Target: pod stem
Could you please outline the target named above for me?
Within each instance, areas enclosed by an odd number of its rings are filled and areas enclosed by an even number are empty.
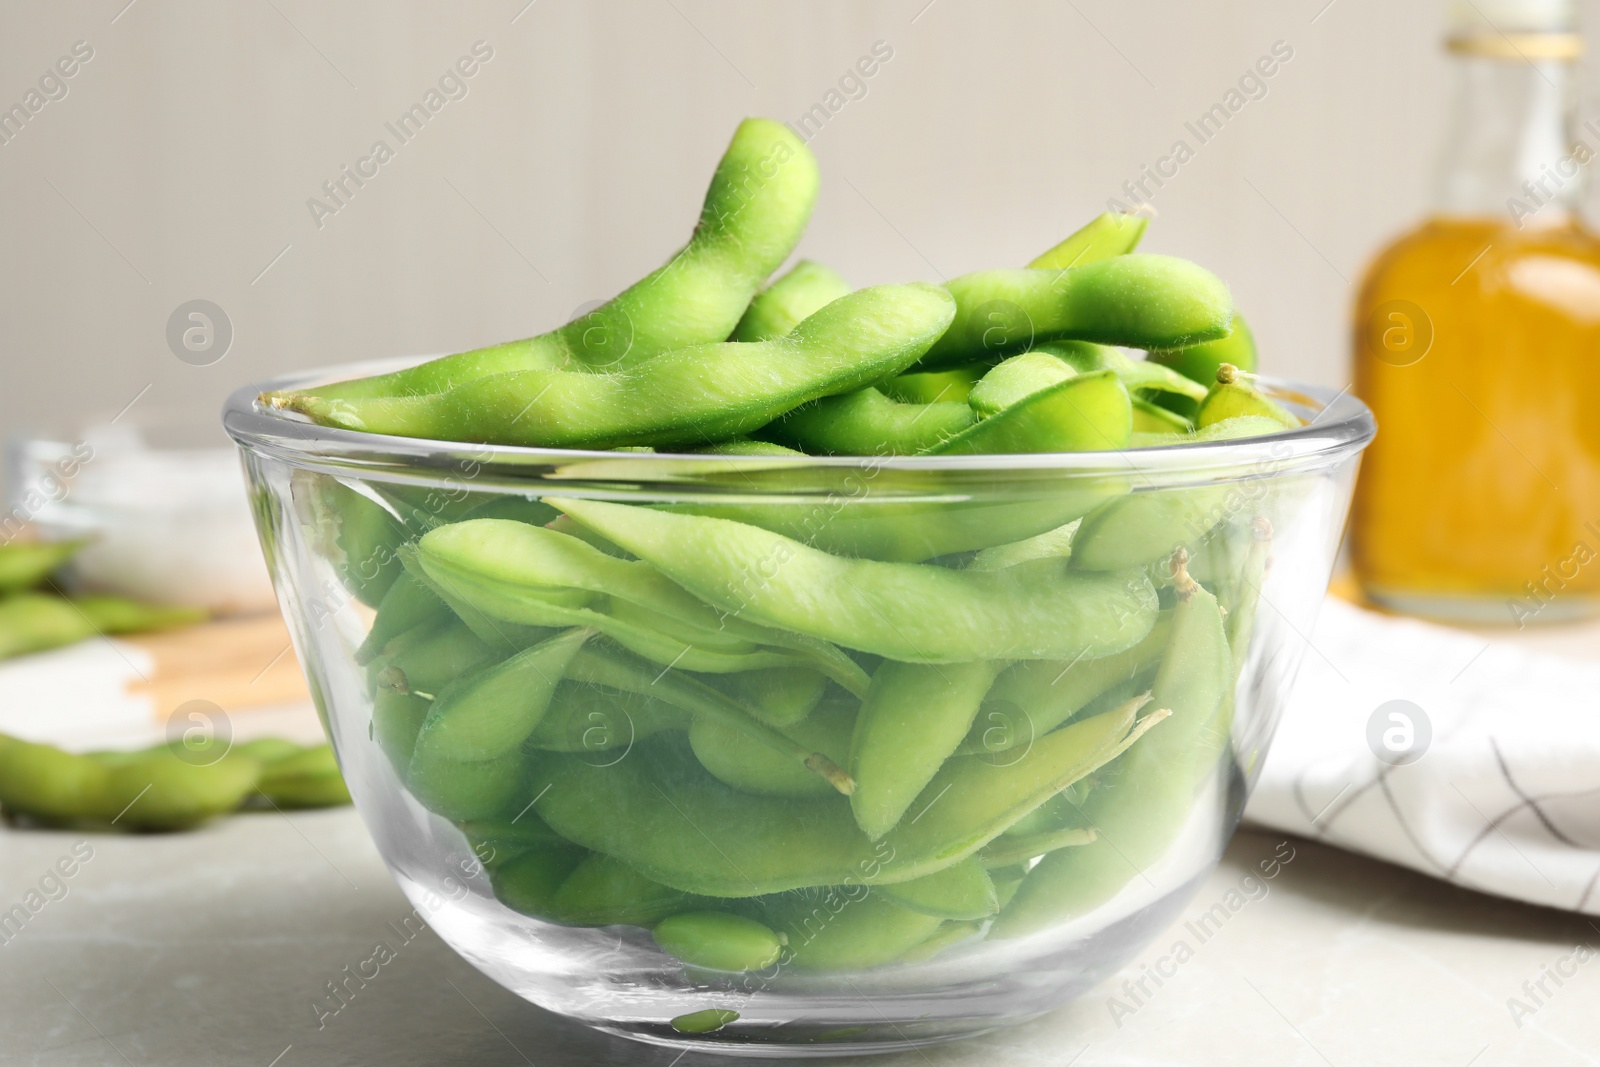
[[[1199,584],[1192,578],[1187,569],[1189,554],[1186,548],[1178,547],[1171,558],[1170,566],[1176,593],[1180,600],[1187,602],[1200,590]]]
[[[1217,383],[1225,385],[1234,384],[1244,379],[1244,373],[1237,366],[1225,362],[1218,365],[1216,377]]]
[[[854,778],[822,753],[813,752],[808,755],[803,762],[808,769],[824,778],[841,794],[848,796],[854,793],[856,785]]]

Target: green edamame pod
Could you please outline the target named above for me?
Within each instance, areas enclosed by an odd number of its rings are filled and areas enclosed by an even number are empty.
[[[976,921],[945,921],[925,939],[910,950],[902,954],[898,961],[906,964],[925,962],[934,958],[957,945],[970,940],[976,940],[982,933],[984,924]]]
[[[255,789],[275,806],[281,808],[316,808],[350,804],[351,798],[331,746],[326,743],[305,748],[294,754],[265,762]],[[245,748],[245,755],[252,754]]]
[[[1098,216],[1082,228],[1028,264],[1030,269],[1059,270],[1080,266],[1131,253],[1137,248],[1148,226],[1149,217],[1118,212],[1108,212]]]
[[[786,894],[763,902],[761,910],[770,925],[787,938],[784,955],[785,965],[805,970],[857,970],[892,963],[922,943],[940,926],[942,919],[901,906],[877,891],[857,887],[832,887],[824,894],[804,893]]]
[[[852,287],[840,275],[825,266],[810,260],[802,260],[753,298],[732,333],[731,340],[739,342],[755,342],[786,336],[800,322],[833,301],[848,294]]]
[[[74,599],[70,602],[87,620],[97,633],[112,634],[138,633],[193,625],[205,620],[208,614],[201,609],[178,606],[148,604],[113,596],[88,596]]]
[[[263,399],[270,406],[299,412],[324,425],[405,436],[511,445],[600,449],[631,445],[693,445],[748,434],[807,401],[860,389],[909,368],[944,331],[956,309],[949,293],[940,287],[920,283],[863,289],[826,305],[783,338],[747,344],[727,342],[677,349],[628,370],[596,374],[563,370],[529,370],[469,381],[445,392],[423,396],[331,399],[308,394],[277,394]]]
[[[690,454],[707,455],[750,456],[801,456],[805,453],[776,443],[739,437],[701,447],[686,449]]]
[[[763,118],[742,121],[713,176],[697,226],[689,242],[669,262],[604,305],[551,332],[533,338],[471,351],[391,374],[320,388],[317,394],[331,399],[400,396],[442,392],[468,381],[507,372],[544,369],[625,369],[665,352],[728,338],[762,281],[791,254],[809,219],[819,182],[815,159],[804,143],[783,125]]]
[[[1236,313],[1229,332],[1224,338],[1181,349],[1149,352],[1146,357],[1148,362],[1171,368],[1200,385],[1208,387],[1216,381],[1217,373],[1222,363],[1230,364],[1243,371],[1252,372],[1257,369],[1258,357],[1253,334],[1242,315]],[[1193,407],[1187,411],[1177,408],[1180,413],[1193,417]]]
[[[65,646],[99,635],[162,629],[190,624],[203,620],[206,613],[187,608],[146,605],[111,597],[90,597],[70,599],[51,594],[22,592],[0,598],[0,659]]]
[[[575,755],[542,754],[536,758],[531,783],[537,813],[556,831],[575,843],[615,856],[652,879],[684,891],[712,897],[747,897],[818,885],[898,883],[932,873],[965,859],[1049,798],[1117,756],[1138,737],[1133,704],[1112,713],[1077,722],[1041,739],[1020,759],[1006,767],[992,767],[976,756],[949,760],[924,791],[917,820],[900,825],[875,845],[856,826],[848,804],[840,798],[799,799],[766,797],[739,792],[711,778],[689,753],[659,738],[636,748],[629,758],[601,768]],[[716,827],[716,850],[706,851],[705,827]]]
[[[0,593],[11,593],[32,588],[42,583],[88,542],[81,540],[51,542],[12,542],[0,546]]]
[[[367,636],[354,655],[355,663],[364,665],[377,656],[388,642],[403,633],[425,623],[442,619],[449,610],[441,599],[425,584],[413,576],[402,573],[396,579],[379,602],[374,620]]]
[[[980,659],[1070,658],[1119,651],[1140,641],[1153,625],[1157,606],[1153,587],[1141,575],[1095,578],[1069,575],[1062,560],[1038,560],[993,573],[838,558],[768,531],[726,520],[589,501],[551,500],[574,518],[650,562],[682,586],[729,613],[852,648],[910,662],[969,662]]]
[[[1075,376],[1077,372],[1061,360],[1043,352],[1034,351],[1007,358],[995,366],[973,386],[967,398],[968,404],[979,417],[988,418],[1031,395]]]
[[[896,402],[874,387],[838,396],[826,397],[788,412],[761,432],[765,435],[814,455],[908,455],[925,451],[974,424],[974,414],[966,403],[947,401],[928,404]]]
[[[406,777],[408,789],[423,807],[454,822],[488,819],[505,813],[517,795],[525,774],[525,761],[521,752],[515,751],[484,761],[467,761],[451,759],[433,753],[419,745],[409,765]]]
[[[1133,399],[1132,428],[1134,432],[1178,437],[1192,432],[1193,428],[1188,419],[1152,402],[1137,397]]]
[[[1026,835],[1003,835],[982,850],[977,858],[985,869],[1009,867],[1047,854],[1062,848],[1086,846],[1094,842],[1098,836],[1093,829],[1070,827],[1065,829]]]
[[[827,683],[823,675],[811,669],[787,667],[711,676],[705,679],[706,683],[720,690],[750,710],[760,720],[772,726],[782,728],[799,723],[816,710],[823,699]]]
[[[380,685],[403,692],[424,694],[431,697],[457,678],[498,659],[493,650],[478,638],[464,623],[452,615],[441,620],[416,627],[390,642],[380,657],[369,664],[369,670]]]
[[[1187,576],[1180,552],[1175,566],[1179,603],[1175,610],[1171,645],[1156,678],[1152,693],[1158,707],[1172,712],[1170,720],[1106,769],[1084,808],[1087,820],[1098,836],[1091,844],[1050,853],[1031,870],[1013,900],[1002,913],[991,936],[1016,937],[1099,906],[1162,855],[1189,817],[1197,787],[1214,768],[1229,739],[1217,719],[1232,683],[1232,660],[1217,599]]]
[[[967,401],[972,387],[991,369],[987,363],[975,363],[940,371],[918,372],[899,375],[878,384],[877,388],[892,399],[903,403],[922,404]]]
[[[1199,405],[1195,415],[1196,426],[1201,430],[1224,421],[1246,416],[1273,419],[1283,428],[1293,429],[1302,426],[1301,420],[1251,385],[1246,374],[1231,364],[1225,363],[1218,368],[1216,381]]]
[[[1204,397],[1206,387],[1162,365],[1131,358],[1115,348],[1083,341],[1059,340],[1040,344],[1033,349],[1036,354],[1053,356],[1081,375],[1108,370],[1116,373],[1130,392],[1138,396],[1161,397],[1175,396],[1197,402]]]
[[[110,818],[116,816],[116,810],[107,811],[110,771],[105,763],[90,757],[68,753],[49,745],[33,743],[0,734],[0,809],[57,823],[83,818]]]
[[[602,752],[631,746],[634,742],[667,730],[687,731],[694,719],[690,713],[670,703],[646,695],[567,681],[559,685],[546,713],[526,742],[533,747],[562,752]]]
[[[1079,519],[1064,525],[1023,540],[997,545],[980,550],[969,563],[966,569],[976,571],[990,571],[1003,569],[1033,560],[1051,558],[1065,558],[1070,555],[1071,544],[1079,524]]]
[[[668,917],[657,924],[653,931],[654,942],[666,953],[692,966],[723,971],[746,971],[762,969],[777,961],[783,947],[777,934],[764,925],[746,917],[716,911],[691,911]]]
[[[990,661],[944,664],[916,664],[889,660],[879,667],[857,717],[849,749],[849,769],[857,785],[850,802],[858,825],[874,841],[893,828],[969,731],[985,695],[1003,664]]]
[[[165,747],[112,767],[104,796],[104,807],[97,816],[104,819],[116,818],[117,825],[131,829],[168,831],[188,828],[216,816],[235,810],[258,787],[262,765],[246,755],[230,753],[214,763],[193,765],[175,751]]]
[[[613,857],[591,853],[571,872],[550,897],[546,916],[557,922],[583,926],[630,925],[648,925],[695,906],[695,897],[657,883]]]
[[[262,765],[264,774],[274,766],[282,761],[293,759],[323,746],[305,747],[284,738],[272,737],[262,737],[239,742],[232,746],[235,751],[255,759]],[[185,740],[185,747],[190,748],[189,742]]]
[[[1133,253],[1058,272],[1038,270],[989,270],[952,279],[947,286],[956,301],[956,316],[945,333],[925,354],[918,369],[929,370],[1024,348],[1036,340],[1067,338],[1142,349],[1181,347],[1225,336],[1233,315],[1232,298],[1220,279],[1188,261],[1162,256]]]
[[[675,1032],[694,1035],[714,1033],[726,1027],[740,1018],[740,1013],[730,1009],[710,1008],[688,1013],[675,1017],[669,1021],[669,1025]]]
[[[420,729],[415,746],[417,753],[426,752],[428,757],[471,762],[492,759],[512,751],[526,740],[542,720],[557,686],[576,652],[593,632],[579,629],[558,635],[473,674],[463,676],[441,689]]]
[[[413,756],[418,733],[431,708],[431,700],[413,693],[401,691],[385,685],[378,685],[374,690],[372,716],[372,737],[389,760],[397,775],[404,781]]]
[[[825,780],[834,790],[847,794],[854,789],[854,782],[827,754],[813,750],[767,724],[751,711],[716,689],[670,669],[657,673],[620,651],[591,646],[578,650],[568,667],[568,677],[572,680],[651,696],[689,711],[698,719],[710,719],[743,734]]]
[[[1129,649],[1103,657],[1086,657],[1064,664],[1055,661],[1033,660],[1014,664],[999,675],[985,697],[959,753],[998,755],[1032,743],[1082,711],[1096,698],[1118,684],[1128,682],[1156,668],[1171,639],[1172,613],[1163,611],[1144,640]]]
[[[985,918],[996,913],[999,907],[994,884],[979,856],[973,856],[928,875],[905,882],[880,887],[875,891],[906,908],[943,919],[972,920]]]
[[[507,907],[524,915],[549,919],[554,909],[554,899],[560,888],[589,854],[583,849],[565,842],[543,844],[492,863],[485,862],[496,899]]]
[[[458,827],[477,859],[491,870],[503,866],[512,859],[533,850],[575,851],[581,856],[584,852],[554,832],[533,813],[525,811],[509,819],[464,820]]]
[[[812,797],[829,795],[836,791],[830,783],[796,762],[789,753],[777,751],[743,729],[727,725],[724,720],[700,716],[689,729],[689,741],[697,759],[715,778],[741,791],[770,796]],[[783,728],[783,733],[808,751],[821,753],[840,766],[847,764],[851,751],[851,732],[857,718],[853,700],[827,702],[803,720]]]
[[[1132,424],[1131,402],[1127,389],[1112,371],[1067,377],[1056,385],[1031,393],[968,429],[927,450],[928,455],[957,455],[1119,450],[1127,447]]]

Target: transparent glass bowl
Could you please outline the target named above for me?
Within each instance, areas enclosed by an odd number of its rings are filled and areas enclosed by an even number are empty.
[[[1360,451],[1375,433],[1370,412],[1349,395],[1267,383],[1309,425],[1271,438],[1124,452],[944,458],[788,458],[561,451],[402,439],[327,429],[255,406],[256,385],[230,398],[223,422],[242,450],[262,544],[316,701],[357,805],[398,884],[445,942],[495,980],[541,1007],[640,1041],[751,1055],[824,1055],[881,1051],[969,1036],[1049,1012],[1115,971],[1176,915],[1230,839],[1287,697],[1336,555]],[[840,554],[888,561],[837,566],[794,539]],[[310,386],[328,374],[269,382],[269,390]],[[1069,558],[1064,525],[1088,513]],[[547,497],[578,513],[555,521]]]

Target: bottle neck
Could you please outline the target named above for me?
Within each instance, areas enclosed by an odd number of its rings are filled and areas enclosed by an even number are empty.
[[[1572,62],[1554,59],[1525,59],[1465,54],[1454,55],[1455,99],[1439,168],[1434,207],[1445,215],[1503,219],[1520,228],[1535,225],[1562,225],[1572,220],[1594,150],[1573,140],[1571,127],[1577,81]]]

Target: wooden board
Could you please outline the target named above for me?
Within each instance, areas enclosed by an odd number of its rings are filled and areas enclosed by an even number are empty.
[[[164,719],[185,702],[195,699],[205,699],[231,711],[309,701],[309,693],[282,617],[274,613],[218,621],[175,631],[116,638],[146,651],[156,662],[147,682],[136,679],[129,689],[131,695],[151,697],[158,717]]]

